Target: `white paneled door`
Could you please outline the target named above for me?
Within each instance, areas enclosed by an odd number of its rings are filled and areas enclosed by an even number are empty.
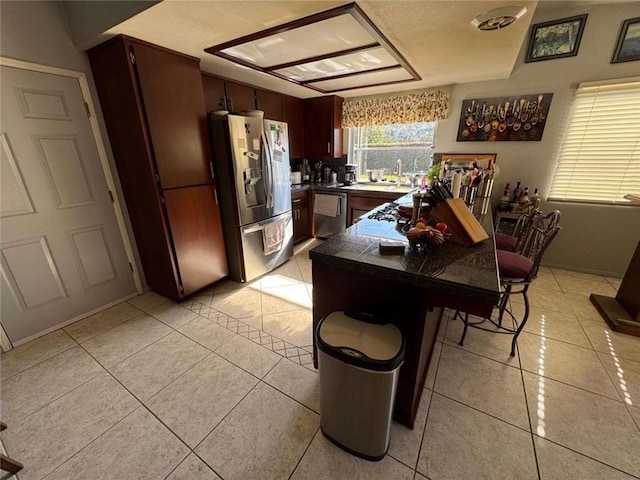
[[[1,66],[0,180],[0,264],[2,276],[1,292],[2,324],[10,340],[15,343],[55,328],[135,293],[136,288],[127,250],[118,223],[89,116],[78,78],[6,66]]]

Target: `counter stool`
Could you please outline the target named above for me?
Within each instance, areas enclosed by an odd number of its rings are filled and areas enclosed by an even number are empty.
[[[528,234],[533,221],[536,217],[542,215],[542,211],[532,208],[529,212],[524,212],[519,216],[511,235],[500,232],[496,232],[494,236],[497,250],[501,250],[519,253],[522,249],[524,241]]]
[[[505,333],[514,334],[510,355],[515,356],[515,347],[517,339],[527,321],[529,314],[529,302],[527,294],[530,285],[536,279],[543,255],[552,241],[562,229],[559,224],[560,212],[556,210],[546,215],[534,215],[528,234],[522,244],[522,251],[518,253],[502,250],[497,250],[498,267],[502,292],[497,306],[499,314],[497,323],[491,319],[483,319],[479,322],[470,323],[468,312],[463,315],[464,328],[459,343],[463,345],[468,326],[484,329],[478,325],[485,321],[489,321],[501,330],[496,333]],[[525,310],[523,318],[518,322],[508,307],[510,296],[516,294],[521,294],[524,300]],[[516,328],[503,327],[502,323],[505,312],[514,320]],[[461,316],[459,311],[453,318]]]

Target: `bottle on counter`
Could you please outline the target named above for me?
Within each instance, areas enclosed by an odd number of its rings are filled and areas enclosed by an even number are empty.
[[[505,186],[504,192],[502,196],[500,198],[498,204],[498,210],[501,211],[506,211],[509,209],[510,197],[510,185],[508,182]]]
[[[511,212],[516,213],[518,212],[519,200],[519,198],[521,194],[521,186],[520,188],[521,183],[519,180],[516,184],[516,186],[513,191],[510,201],[508,210]]]
[[[511,203],[517,203],[519,199],[521,191],[521,186],[520,188],[521,183],[522,182],[518,181],[513,191],[513,193],[511,197]]]
[[[302,179],[303,183],[310,183],[310,168],[307,159],[303,159],[303,164],[302,162],[301,167]]]
[[[324,167],[322,177],[322,183],[330,183],[331,181],[331,168],[329,167]]]
[[[522,193],[521,191],[521,196],[519,202],[519,203],[528,205],[530,203],[529,192],[529,187],[525,187],[524,191]]]
[[[533,208],[537,210],[540,207],[541,203],[541,198],[539,194],[538,193],[538,188],[535,188],[534,193],[532,197],[531,203]]]

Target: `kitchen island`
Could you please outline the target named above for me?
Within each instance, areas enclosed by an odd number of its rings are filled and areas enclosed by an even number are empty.
[[[339,310],[362,309],[386,316],[403,331],[406,342],[405,361],[399,375],[394,414],[396,420],[412,428],[444,309],[449,308],[468,312],[482,317],[489,316],[499,297],[499,284],[491,213],[481,214],[478,205],[473,212],[491,238],[471,247],[466,247],[449,242],[428,252],[411,249],[398,223],[374,219],[375,215],[366,215],[340,235],[333,237],[311,250],[313,289],[313,319],[314,331],[319,321],[330,312]],[[403,241],[406,245],[404,255],[380,255],[379,244],[382,240]],[[411,204],[411,193],[398,199],[397,203]],[[314,363],[317,368],[317,355],[314,337]],[[371,211],[375,213],[387,206],[383,205]]]

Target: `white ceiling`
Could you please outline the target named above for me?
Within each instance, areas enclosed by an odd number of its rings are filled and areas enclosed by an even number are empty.
[[[374,23],[422,77],[421,81],[338,92],[339,96],[348,97],[411,90],[476,81],[508,78],[511,72],[522,44],[527,38],[529,26],[538,0],[516,0],[512,3],[504,0],[358,0],[358,4]],[[231,79],[302,98],[319,96],[318,92],[232,63],[204,52],[205,48],[350,2],[306,0],[225,1],[221,0],[197,1],[164,0],[107,31],[107,34],[125,34],[200,58],[202,70]],[[473,17],[488,10],[508,5],[526,6],[527,11],[523,17],[503,30],[483,32],[475,29],[470,22]],[[560,1],[554,2],[544,1],[545,7],[557,4],[579,3]]]

